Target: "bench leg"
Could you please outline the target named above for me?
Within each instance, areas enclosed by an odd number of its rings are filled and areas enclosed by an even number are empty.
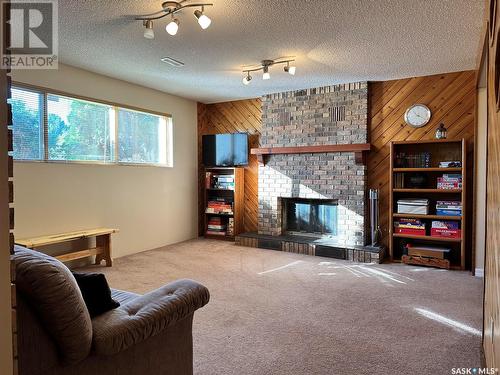
[[[96,246],[101,248],[103,249],[103,253],[96,256],[96,264],[100,264],[102,260],[105,260],[107,268],[112,266],[111,245],[111,237],[110,233],[105,235],[101,235],[96,237]]]

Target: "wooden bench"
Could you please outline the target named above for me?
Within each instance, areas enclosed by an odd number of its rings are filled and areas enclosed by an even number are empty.
[[[67,242],[95,237],[96,239],[96,247],[78,251],[72,251],[54,257],[61,261],[65,262],[96,255],[95,264],[100,264],[104,259],[107,267],[112,267],[111,244],[111,234],[118,232],[118,229],[104,228],[98,228],[94,229],[70,232],[50,235],[30,238],[16,239],[16,244],[32,249],[37,250],[39,247]]]

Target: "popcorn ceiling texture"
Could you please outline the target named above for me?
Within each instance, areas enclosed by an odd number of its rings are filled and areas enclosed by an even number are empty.
[[[259,167],[259,203],[258,228],[260,234],[275,235],[282,235],[282,213],[281,198],[293,198],[338,199],[338,242],[351,245],[364,245],[366,233],[366,207],[365,203],[367,179],[366,166],[356,164],[354,153],[346,152],[334,153],[269,155],[266,165]],[[361,82],[267,95],[262,98],[263,123],[261,137],[261,147],[312,146],[330,144],[345,144],[366,143],[368,138],[367,126],[368,120],[368,86],[366,82]]]
[[[153,13],[161,9],[162,0],[89,0],[85,1],[59,0],[59,54],[60,62],[202,102],[209,103],[258,97],[270,93],[351,82],[368,81],[381,81],[449,72],[476,69],[476,57],[481,41],[485,1],[479,0],[394,0],[372,1],[348,0],[269,1],[257,0],[215,0],[214,6],[204,9],[213,22],[208,29],[202,31],[193,15],[194,9],[187,9],[177,14],[181,25],[175,38],[165,32],[168,17],[154,22],[155,40],[144,40],[142,23],[133,20],[133,15]],[[297,73],[293,78],[284,72],[282,66],[270,67],[271,80],[262,81],[261,74],[255,73],[251,85],[242,85],[243,66],[258,63],[261,59],[296,56]],[[172,67],[159,60],[166,55],[187,63],[183,68]]]

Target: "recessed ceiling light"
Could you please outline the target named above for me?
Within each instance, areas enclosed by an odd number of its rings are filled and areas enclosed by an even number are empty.
[[[169,57],[163,57],[162,59],[161,57],[161,61],[170,65],[177,67],[181,67],[185,65],[186,64],[182,62],[173,58]]]

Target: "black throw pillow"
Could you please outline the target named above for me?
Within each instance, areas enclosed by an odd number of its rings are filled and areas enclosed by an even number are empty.
[[[104,274],[92,273],[77,273],[73,272],[73,274],[81,291],[85,303],[89,312],[91,318],[92,318],[117,307],[121,305],[112,298],[110,289]]]

